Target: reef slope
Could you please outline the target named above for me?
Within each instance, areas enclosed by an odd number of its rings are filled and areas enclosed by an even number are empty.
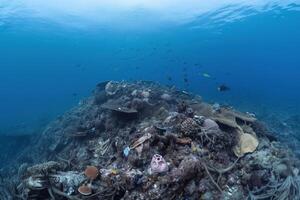
[[[0,192],[0,199],[67,199],[75,200],[82,199],[218,199],[300,199],[299,161],[288,148],[279,143],[255,117],[249,114],[239,112],[231,108],[208,104],[202,101],[201,97],[151,82],[115,82],[111,81],[98,84],[91,97],[81,101],[78,106],[63,115],[53,122],[36,138],[31,146],[25,149],[11,165],[6,167],[6,173],[1,175]]]

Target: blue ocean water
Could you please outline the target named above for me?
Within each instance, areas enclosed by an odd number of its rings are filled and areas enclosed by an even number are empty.
[[[201,95],[204,100],[233,106],[238,109],[254,113],[262,119],[267,119],[272,116],[285,120],[300,113],[300,22],[299,1],[225,1],[206,3],[200,3],[191,0],[183,3],[179,1],[117,1],[113,3],[106,1],[52,1],[10,1],[0,0],[0,131],[4,133],[31,131],[47,123],[75,105],[84,97],[88,96],[97,83],[106,80],[150,80],[175,86],[181,89]],[[219,92],[216,87],[225,83],[231,90],[226,92]]]

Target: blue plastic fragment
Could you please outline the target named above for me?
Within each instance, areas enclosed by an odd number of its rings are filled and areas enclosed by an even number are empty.
[[[129,146],[128,148],[127,146],[123,151],[124,156],[127,157],[128,157],[130,150]]]

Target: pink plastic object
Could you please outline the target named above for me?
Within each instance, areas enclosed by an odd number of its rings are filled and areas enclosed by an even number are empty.
[[[160,155],[159,154],[155,154],[152,159],[151,164],[151,171],[154,173],[162,173],[168,171],[168,167],[167,163],[164,158]]]

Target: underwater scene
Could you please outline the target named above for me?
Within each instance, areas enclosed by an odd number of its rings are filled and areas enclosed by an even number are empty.
[[[209,1],[185,0],[42,0],[0,0],[0,200],[205,200],[300,200],[300,0],[213,0]]]

